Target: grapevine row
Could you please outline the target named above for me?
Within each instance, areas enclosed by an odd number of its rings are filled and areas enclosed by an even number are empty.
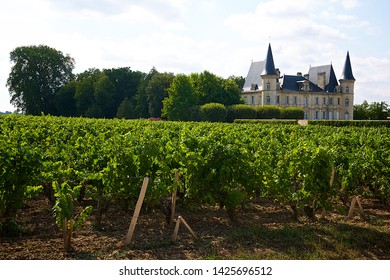
[[[158,204],[161,197],[169,195],[173,187],[173,173],[178,170],[181,175],[179,187],[188,201],[199,204],[218,204],[226,208],[230,217],[235,220],[235,208],[257,197],[269,197],[280,203],[289,205],[296,211],[304,207],[332,209],[336,202],[345,200],[351,195],[374,196],[384,200],[390,198],[390,140],[389,127],[329,127],[261,124],[242,124],[161,122],[142,120],[133,121],[55,117],[7,116],[0,118],[0,224],[15,219],[16,212],[22,206],[25,199],[42,190],[54,201],[64,194],[72,194],[72,199],[91,199],[96,202],[95,211],[98,224],[104,204],[117,203],[128,209],[132,208],[137,199],[143,177],[147,176],[151,178],[145,202],[151,206]]]

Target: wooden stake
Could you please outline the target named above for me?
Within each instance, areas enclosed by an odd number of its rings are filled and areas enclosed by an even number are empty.
[[[333,167],[332,170],[330,182],[330,186],[332,186],[334,181],[335,170]]]
[[[147,178],[146,176],[143,181],[142,187],[140,193],[136,206],[128,231],[125,241],[125,245],[129,245],[132,239],[132,238],[134,231],[139,215],[144,199],[149,180],[148,176]]]
[[[197,239],[198,238],[195,233],[187,223],[180,215],[178,218],[180,221],[181,219],[181,221],[187,229],[191,235],[192,235],[194,239]]]
[[[179,179],[179,173],[177,170],[175,173],[174,181],[174,185],[175,189],[173,193],[172,192],[171,205],[171,213],[169,225],[172,225],[174,220],[175,212],[176,203],[177,191],[177,187]]]
[[[181,219],[178,218],[176,221],[176,223],[174,231],[172,235],[171,240],[172,242],[176,242],[177,237],[180,224]]]
[[[363,208],[361,203],[360,198],[359,196],[356,196],[356,200],[358,204],[359,208],[361,214],[363,214]]]
[[[352,218],[354,209],[355,209],[356,201],[356,197],[353,197],[353,198],[351,202],[350,211],[349,209],[348,217],[349,219]]]

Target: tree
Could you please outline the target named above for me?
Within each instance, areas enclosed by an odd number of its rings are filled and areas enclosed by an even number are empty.
[[[178,74],[173,80],[171,85],[168,89],[168,97],[163,100],[163,116],[168,118],[170,120],[191,120],[191,116],[190,112],[195,103],[195,97],[193,88],[191,83],[189,77],[183,74]]]
[[[69,83],[62,87],[56,92],[55,97],[55,103],[57,114],[63,116],[77,116],[77,110],[75,100],[76,86],[76,82],[74,81],[70,81]]]
[[[357,120],[383,120],[387,118],[389,105],[385,102],[384,101],[380,102],[372,102],[370,105],[366,100],[361,104],[354,105],[354,119]]]
[[[117,111],[117,107],[114,99],[116,90],[114,84],[112,83],[107,75],[103,74],[94,84],[94,95],[95,105],[100,109],[101,115],[93,116],[91,117],[106,117],[111,118],[115,117]]]
[[[25,46],[15,48],[10,54],[10,59],[14,64],[7,80],[7,84],[11,97],[11,102],[17,109],[26,114],[39,115],[42,113],[55,114],[55,94],[60,88],[73,79],[74,59],[68,55],[63,55],[62,52],[50,47],[43,45],[38,46]]]
[[[128,119],[132,118],[134,113],[134,109],[132,104],[127,97],[126,97],[123,102],[119,105],[116,117],[119,118],[123,118]]]
[[[387,103],[382,101],[383,102],[374,102],[370,104],[368,112],[368,118],[371,120],[384,120],[387,118],[388,110],[388,105]]]
[[[240,92],[243,87],[245,83],[245,78],[241,76],[237,76],[231,75],[233,76],[229,76],[228,79],[229,80],[233,81],[237,86],[240,90]]]
[[[148,103],[149,113],[150,117],[154,117],[159,118],[161,117],[163,105],[163,101],[168,95],[167,89],[169,88],[174,78],[174,73],[155,73],[150,80],[146,88],[146,92]]]
[[[364,120],[368,119],[368,111],[369,105],[367,101],[365,99],[362,104],[358,104],[354,105],[354,107],[353,118],[356,120]]]

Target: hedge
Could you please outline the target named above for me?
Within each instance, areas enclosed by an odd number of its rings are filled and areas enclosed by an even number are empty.
[[[202,105],[199,109],[199,111],[200,117],[202,121],[219,122],[224,122],[226,119],[227,115],[227,111],[226,107],[222,104],[218,103],[209,103]]]
[[[232,122],[236,119],[256,119],[257,115],[256,107],[250,106],[251,105],[240,104],[237,104],[230,106],[227,108],[228,110],[227,122]]]

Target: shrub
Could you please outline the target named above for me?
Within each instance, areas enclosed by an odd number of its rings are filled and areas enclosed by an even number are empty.
[[[224,122],[226,119],[227,114],[227,110],[225,106],[223,104],[217,103],[208,103],[204,105],[202,105],[199,109],[199,113],[202,121],[219,122]]]
[[[256,109],[255,107],[248,105],[240,104],[236,104],[229,107],[228,108],[228,113],[227,120],[232,123],[235,119],[256,119],[257,114]]]
[[[284,119],[303,119],[304,117],[304,111],[302,108],[292,107],[281,108],[281,118]]]
[[[260,119],[273,119],[273,118],[277,119],[281,118],[281,108],[276,106],[266,105],[268,106],[261,106],[257,107],[257,118]]]

